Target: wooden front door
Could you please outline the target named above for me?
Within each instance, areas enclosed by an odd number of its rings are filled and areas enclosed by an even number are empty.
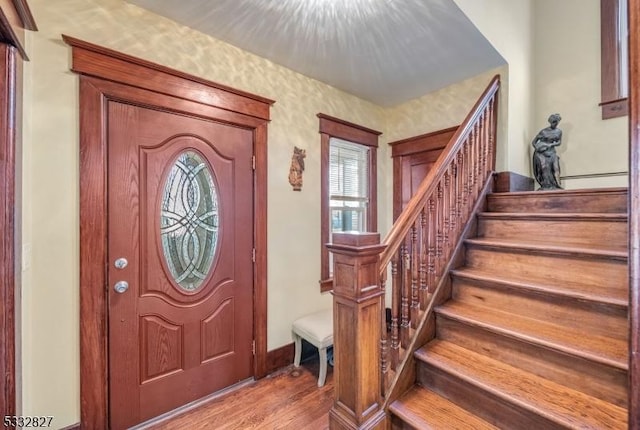
[[[392,147],[393,166],[394,174],[393,215],[396,220],[435,163],[446,145],[459,127],[454,127],[389,143]]]
[[[253,376],[253,267],[252,256],[254,235],[253,200],[253,132],[249,130],[180,114],[109,101],[107,106],[108,176],[109,400],[111,429],[120,429],[132,426]]]

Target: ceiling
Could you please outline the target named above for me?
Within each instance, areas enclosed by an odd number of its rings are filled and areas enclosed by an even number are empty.
[[[420,96],[504,64],[504,60],[452,0],[153,0],[128,0],[132,3],[236,46],[381,106],[389,107]]]

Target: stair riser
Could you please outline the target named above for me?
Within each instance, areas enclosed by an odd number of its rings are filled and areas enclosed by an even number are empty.
[[[391,430],[414,430],[414,427],[413,427],[406,423],[400,418],[392,414],[391,417]]]
[[[454,277],[452,287],[453,298],[457,301],[504,311],[574,329],[579,328],[583,330],[585,335],[594,334],[611,337],[627,339],[627,313],[626,309],[610,305],[548,295],[532,293],[522,289],[501,287],[495,284],[485,283],[479,283],[466,279]]]
[[[625,191],[614,192],[597,194],[588,193],[564,194],[537,193],[532,195],[520,195],[516,194],[508,195],[488,195],[488,210],[492,212],[543,212],[566,213],[574,212],[593,213],[627,213],[627,195]]]
[[[532,220],[510,219],[498,219],[479,217],[478,237],[519,239],[541,241],[550,240],[557,243],[562,242],[577,244],[604,244],[608,247],[615,246],[625,247],[627,243],[627,225],[626,221],[580,220]]]
[[[437,316],[437,337],[459,345],[465,348],[504,362],[537,375],[618,405],[624,407],[627,401],[627,377],[626,372],[601,364],[555,351],[492,332],[488,330],[444,317]]]
[[[418,383],[429,388],[463,408],[480,417],[499,428],[512,429],[534,429],[557,430],[565,428],[529,411],[525,410],[465,381],[457,377],[423,362],[419,362],[417,367],[417,379]]]
[[[612,290],[627,291],[627,263],[619,260],[594,257],[587,257],[581,258],[573,256],[536,253],[531,251],[522,251],[490,249],[473,246],[468,246],[466,256],[466,266],[483,270],[494,270],[499,274],[509,274],[530,279],[561,286],[563,282],[579,282],[603,291]]]

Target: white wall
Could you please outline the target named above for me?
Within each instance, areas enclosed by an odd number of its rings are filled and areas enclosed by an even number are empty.
[[[454,0],[508,63],[508,99],[503,101],[508,104],[505,120],[508,128],[506,139],[498,140],[498,170],[505,169],[531,176],[531,140],[538,131],[547,126],[547,118],[552,113],[559,112],[563,118],[560,127],[563,131],[563,144],[558,150],[561,160],[562,175],[578,175],[627,171],[628,117],[601,120],[600,99],[600,0]],[[624,174],[616,176],[565,180],[562,185],[568,188],[627,186],[627,178]]]
[[[469,18],[506,61],[508,65],[508,79],[503,79],[503,88],[507,88],[501,100],[501,110],[506,110],[506,114],[502,114],[501,118],[507,125],[506,136],[499,136],[496,170],[508,170],[523,174],[529,175],[529,163],[528,146],[532,138],[533,96],[533,45],[534,41],[533,26],[534,11],[532,6],[538,0],[453,0]]]
[[[561,158],[561,175],[578,175],[628,171],[628,117],[601,120],[600,91],[600,0],[535,0],[535,7],[535,131],[548,125],[547,118],[552,113],[559,112],[563,119],[559,126],[563,131],[563,142],[557,152]],[[604,177],[567,180],[563,185],[568,188],[627,186],[627,176]]]

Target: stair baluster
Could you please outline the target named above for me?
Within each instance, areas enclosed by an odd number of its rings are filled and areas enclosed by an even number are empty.
[[[370,390],[374,379],[379,386],[380,396],[385,395],[384,404],[389,400],[406,364],[416,348],[417,338],[435,298],[443,286],[449,261],[481,193],[491,176],[494,164],[497,98],[500,79],[496,76],[451,139],[401,214],[383,242],[379,246],[368,235],[350,238],[348,234],[335,235],[330,250],[336,254],[334,265],[340,260],[342,281],[334,280],[334,323],[347,332],[335,337],[338,364],[335,370],[336,401],[330,415],[332,428],[360,428],[366,421],[373,428],[384,420],[384,414],[369,411],[370,401],[377,401]],[[375,301],[384,297],[386,275],[391,264],[391,319],[388,337],[383,304]],[[359,390],[365,390],[354,398],[362,400],[354,410],[346,410],[340,398],[350,398]],[[359,297],[367,297],[377,310],[371,315]],[[374,368],[366,365],[365,357],[374,357],[377,364]],[[370,354],[373,339],[374,335],[378,354]],[[357,344],[339,344],[351,337]],[[370,278],[374,264],[378,278]],[[376,372],[376,378],[364,377],[372,372]],[[382,321],[369,317],[379,314]],[[345,267],[352,267],[353,271],[345,271]],[[363,355],[361,348],[370,351]],[[349,321],[357,321],[356,325],[350,325]],[[373,281],[378,285],[367,285]],[[355,376],[350,374],[356,369]]]
[[[391,313],[391,331],[390,338],[391,342],[390,347],[391,358],[390,356],[391,369],[395,370],[398,364],[399,358],[399,344],[400,314],[400,307],[401,299],[399,295],[401,291],[400,287],[401,283],[401,251],[397,251],[394,255],[391,265],[392,279],[392,287],[391,298],[392,302]]]
[[[406,349],[409,343],[410,327],[410,308],[409,304],[410,290],[410,255],[406,243],[401,247],[402,251],[402,277],[401,300],[401,315],[400,338],[400,343],[402,348]]]
[[[381,256],[381,271],[386,271],[391,264],[391,315],[387,364],[394,373],[405,359],[411,345],[411,339],[444,276],[444,271],[485,184],[492,172],[496,129],[495,124],[499,78],[495,77],[451,140],[392,228],[383,244],[388,246]]]
[[[428,299],[427,278],[428,241],[428,231],[427,227],[428,221],[428,215],[427,208],[423,206],[420,216],[420,232],[419,249],[420,261],[419,278],[420,282],[419,295],[419,303],[420,309],[425,309],[426,304]]]
[[[419,282],[418,278],[419,274],[419,257],[418,240],[419,222],[417,219],[411,230],[411,248],[410,261],[411,283],[411,307],[410,312],[411,326],[414,330],[416,328],[419,316]]]

